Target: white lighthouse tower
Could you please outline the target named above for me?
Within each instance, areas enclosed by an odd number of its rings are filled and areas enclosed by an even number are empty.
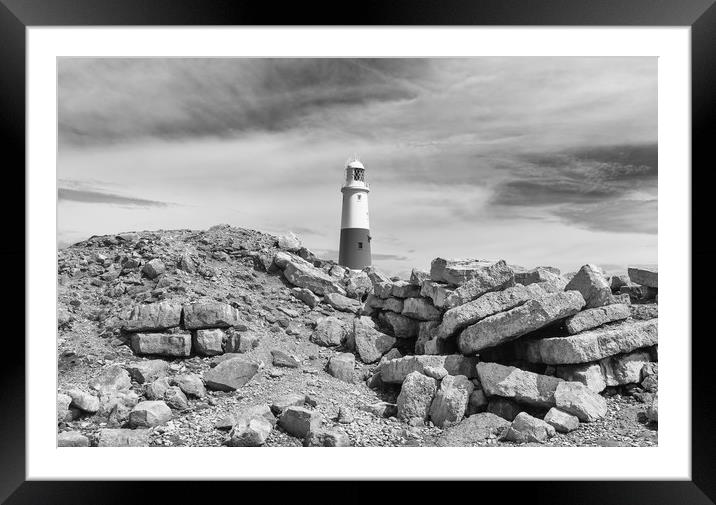
[[[345,171],[345,182],[341,190],[343,195],[341,228],[339,252],[339,264],[352,269],[360,270],[372,264],[369,225],[368,196],[370,189],[365,177],[365,169],[362,163],[355,158],[347,163]]]

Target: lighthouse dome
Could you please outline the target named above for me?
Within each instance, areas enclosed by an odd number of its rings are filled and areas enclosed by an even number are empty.
[[[350,161],[347,165],[347,168],[357,168],[364,169],[364,167],[362,163],[358,160],[352,160],[354,161]]]

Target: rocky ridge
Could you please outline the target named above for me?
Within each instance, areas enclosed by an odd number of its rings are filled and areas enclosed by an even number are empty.
[[[282,237],[222,225],[200,232],[185,230],[132,233],[92,238],[58,252],[58,446],[261,446],[531,445],[652,445],[656,444],[658,371],[657,356],[657,270],[640,267],[628,270],[632,278],[608,278],[596,267],[588,264],[571,276],[549,266],[527,270],[499,261],[435,258],[428,271],[414,270],[409,279],[390,278],[372,267],[358,273],[316,257],[293,234]]]

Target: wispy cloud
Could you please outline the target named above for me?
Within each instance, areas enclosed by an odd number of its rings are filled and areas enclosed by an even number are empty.
[[[128,207],[167,207],[169,204],[165,202],[128,197],[115,194],[94,191],[63,188],[58,188],[58,200],[84,203],[101,204],[116,205]]]

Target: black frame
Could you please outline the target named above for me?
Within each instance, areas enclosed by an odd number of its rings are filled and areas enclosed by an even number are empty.
[[[469,25],[691,26],[692,53],[692,166],[701,168],[691,172],[693,190],[707,192],[714,163],[709,157],[716,132],[716,0],[366,0],[347,6],[343,3],[292,2],[282,6],[237,0],[0,0],[0,142],[3,146],[6,188],[24,188],[25,140],[25,28],[35,26],[196,25],[345,25],[348,19],[354,25]],[[468,499],[480,499],[495,491],[500,502],[518,500],[533,503],[615,504],[712,503],[716,500],[716,429],[716,388],[711,374],[710,333],[701,336],[692,340],[692,481],[614,482],[480,482],[448,486],[409,484],[424,500],[426,492],[436,488],[444,500],[459,490],[468,493]],[[249,492],[259,492],[271,500],[278,499],[274,483],[254,484],[250,490],[245,483],[147,483],[139,495],[138,485],[121,482],[25,482],[25,422],[24,349],[16,343],[0,368],[0,406],[0,499],[12,503],[133,503],[150,500],[148,491],[160,491],[162,501],[187,499],[197,490],[205,497],[223,491],[242,492],[237,497],[248,497]],[[330,497],[331,501],[386,500],[393,486],[368,494],[361,483],[351,483],[339,491],[334,483],[304,483],[289,496]],[[5,237],[0,254],[21,286],[20,269],[11,266],[23,264],[28,268],[19,237],[24,236],[25,222],[5,219]],[[692,233],[692,270],[707,271],[708,261],[716,256],[716,247],[710,244],[708,233]],[[713,229],[706,199],[692,198],[692,231]],[[703,314],[708,310],[707,281],[692,285],[693,314]],[[7,287],[2,298],[9,298],[4,307],[17,306],[18,290]],[[18,204],[5,197],[5,216],[16,216]],[[664,338],[688,339],[689,335],[668,335]],[[401,487],[399,499],[406,498]]]

